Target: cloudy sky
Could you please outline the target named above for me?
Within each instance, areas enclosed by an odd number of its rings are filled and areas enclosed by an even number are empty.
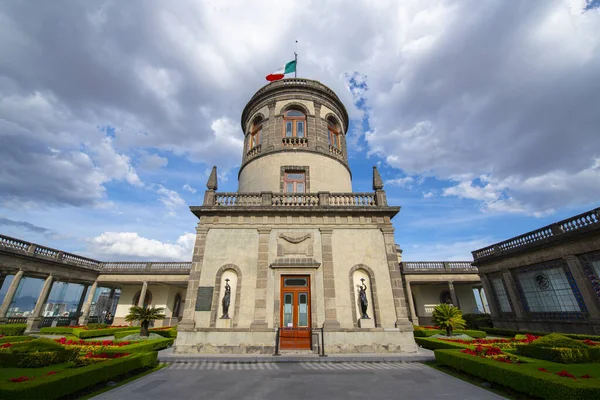
[[[190,260],[196,221],[187,206],[201,204],[210,166],[219,166],[221,191],[236,191],[243,136],[238,119],[245,103],[265,82],[264,76],[293,58],[294,42],[298,39],[299,77],[319,80],[337,92],[347,106],[352,120],[348,136],[355,191],[369,191],[371,165],[379,165],[390,203],[403,206],[395,220],[396,236],[406,260],[471,259],[470,251],[600,206],[600,0],[471,0],[360,1],[104,1],[0,2],[0,233],[102,259]]]

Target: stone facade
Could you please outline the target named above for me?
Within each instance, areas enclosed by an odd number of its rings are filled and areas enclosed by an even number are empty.
[[[590,211],[488,247],[473,251],[474,265],[478,267],[482,283],[488,295],[495,327],[525,330],[600,334],[600,208]]]

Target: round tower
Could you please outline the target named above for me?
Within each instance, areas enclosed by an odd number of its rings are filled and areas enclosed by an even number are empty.
[[[239,181],[238,192],[245,193],[254,193],[266,191],[277,193],[287,192],[306,193],[316,193],[320,191],[337,192],[352,192],[351,173],[348,164],[346,140],[346,134],[348,127],[348,114],[342,102],[332,90],[319,82],[305,79],[292,78],[276,81],[265,86],[256,92],[244,108],[241,119],[241,124],[245,137],[242,161],[238,177]]]

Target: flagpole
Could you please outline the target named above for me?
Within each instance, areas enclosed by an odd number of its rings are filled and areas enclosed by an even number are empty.
[[[295,57],[295,61],[296,67],[294,73],[295,71],[295,78],[297,78],[297,45],[298,41],[297,40],[295,41],[296,45],[296,51],[294,53]]]

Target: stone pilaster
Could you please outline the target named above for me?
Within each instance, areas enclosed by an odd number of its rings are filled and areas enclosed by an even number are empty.
[[[406,289],[407,293],[406,293],[408,301],[410,314],[410,318],[414,326],[415,325],[419,325],[419,323],[412,295],[411,285],[410,281],[406,281]]]
[[[210,229],[198,227],[197,232],[196,239],[192,261],[192,267],[190,272],[184,305],[184,309],[182,321],[178,325],[178,330],[183,331],[192,331],[195,326],[195,311],[197,295],[203,262],[206,244],[206,238]]]
[[[522,302],[517,290],[514,279],[511,272],[508,270],[503,270],[502,275],[505,285],[513,307],[513,312],[517,320],[523,320],[524,310]]]
[[[52,275],[49,275],[44,282],[40,293],[32,314],[27,320],[27,325],[25,333],[38,332],[41,325],[43,319],[41,315],[44,305],[50,293],[53,283],[54,279]]]
[[[145,281],[144,280],[138,301],[137,307],[144,307],[145,299],[147,292],[148,287],[148,283]]]
[[[268,326],[266,320],[266,307],[268,271],[268,262],[269,240],[271,228],[261,228],[257,228],[259,237],[258,246],[258,256],[256,278],[255,303],[254,310],[254,319],[251,325],[251,329],[266,329]]]
[[[591,319],[600,320],[600,310],[598,297],[592,288],[591,283],[587,277],[586,277],[584,269],[579,260],[575,255],[569,255],[562,258],[566,261],[566,262],[570,271],[573,276],[588,310]]]
[[[385,247],[391,286],[396,314],[396,327],[404,327],[404,330],[412,330],[412,324],[408,319],[406,301],[404,295],[403,285],[398,261],[394,236],[394,228],[390,223],[380,229],[382,230]]]
[[[81,317],[79,319],[79,325],[87,325],[89,318],[90,311],[94,296],[98,285],[97,279],[88,290],[87,294],[87,298],[84,304]]]
[[[12,302],[17,289],[22,278],[24,273],[21,269],[15,275],[8,289],[4,299],[0,308],[0,323],[6,323],[6,316]]]
[[[336,296],[335,287],[335,281],[333,259],[332,238],[333,228],[320,228],[322,248],[322,259],[323,275],[324,293],[325,315],[325,320],[323,326],[326,328],[339,328],[340,324],[337,318]]]
[[[452,302],[455,307],[459,307],[459,305],[457,297],[454,286],[454,282],[449,280],[448,282],[448,286]]]

